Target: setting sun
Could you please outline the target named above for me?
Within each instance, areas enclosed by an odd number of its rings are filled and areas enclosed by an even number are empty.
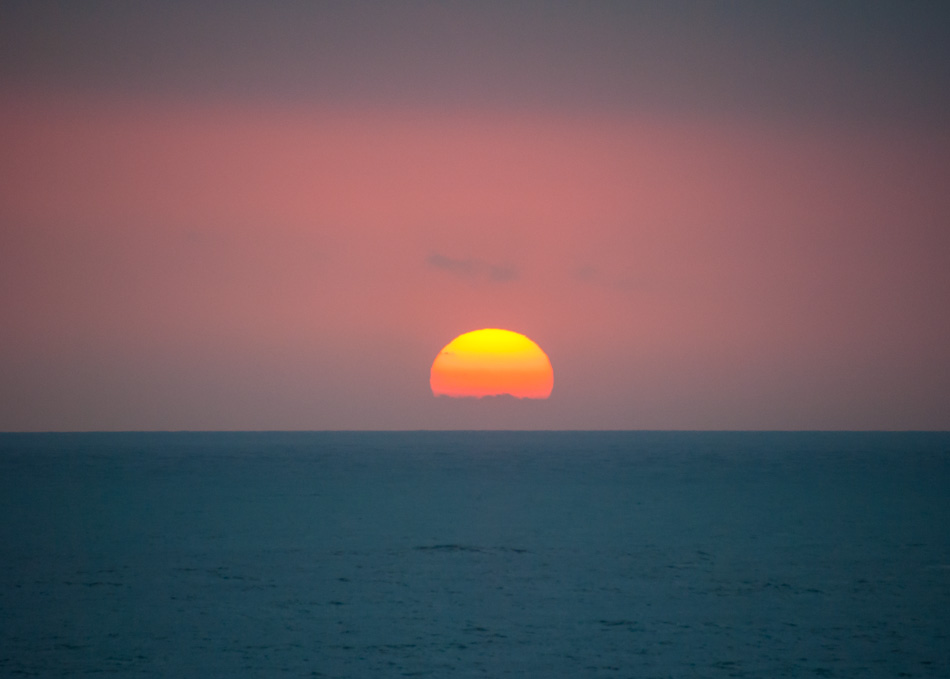
[[[553,371],[549,358],[537,344],[522,334],[502,329],[482,329],[460,335],[442,349],[431,366],[430,385],[434,396],[477,397],[507,394],[520,398],[546,399],[550,396],[553,386]]]

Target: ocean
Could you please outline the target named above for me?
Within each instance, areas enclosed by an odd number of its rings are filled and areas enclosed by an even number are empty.
[[[146,433],[0,434],[0,676],[58,677],[102,674],[126,677],[524,677],[535,678],[800,677],[950,677],[950,433],[564,432],[267,432],[263,433]]]

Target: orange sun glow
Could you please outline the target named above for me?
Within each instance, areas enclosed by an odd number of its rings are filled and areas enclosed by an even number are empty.
[[[482,329],[460,335],[441,350],[431,367],[430,384],[434,396],[477,397],[507,394],[520,398],[546,399],[553,389],[553,371],[549,358],[537,344],[522,334],[502,329]]]

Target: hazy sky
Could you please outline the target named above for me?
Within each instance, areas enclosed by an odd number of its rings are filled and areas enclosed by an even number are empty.
[[[943,2],[357,3],[55,3],[0,3],[0,430],[537,428],[760,429],[950,429],[950,11]],[[555,371],[554,393],[548,401],[435,399],[429,389],[429,367],[440,349],[458,334],[487,326],[524,332],[548,352]]]

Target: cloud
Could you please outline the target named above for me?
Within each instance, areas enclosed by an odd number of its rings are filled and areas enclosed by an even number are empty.
[[[574,278],[584,283],[624,292],[643,291],[653,286],[648,278],[630,275],[622,276],[614,275],[599,268],[589,265],[585,265],[575,268],[572,273]]]
[[[455,258],[446,256],[439,253],[432,253],[427,257],[426,262],[431,267],[462,277],[473,279],[479,279],[486,278],[496,282],[509,282],[519,278],[519,272],[515,266],[508,264],[497,264],[474,258]]]
[[[466,259],[460,259],[452,258],[436,253],[432,253],[426,260],[429,265],[456,274],[470,276],[475,274],[478,263],[476,260],[470,258]]]
[[[518,272],[514,267],[506,265],[491,265],[489,268],[489,275],[492,280],[503,282],[514,280],[518,278]]]

